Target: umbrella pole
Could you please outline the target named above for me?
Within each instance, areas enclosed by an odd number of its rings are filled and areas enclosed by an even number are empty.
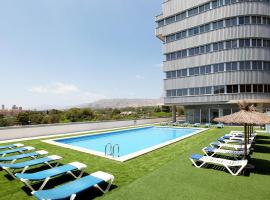
[[[244,124],[244,137],[245,135],[244,142],[244,159],[247,159],[247,124]]]

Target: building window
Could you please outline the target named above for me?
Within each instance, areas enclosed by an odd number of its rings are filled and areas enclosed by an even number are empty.
[[[224,94],[225,92],[225,86],[221,85],[222,86],[214,86],[214,94]]]
[[[218,64],[214,64],[213,67],[213,72],[215,73],[220,72],[224,72],[224,63],[220,63]]]
[[[251,93],[251,85],[240,85],[240,93]]]
[[[238,93],[238,85],[227,85],[227,92],[228,94],[233,93]]]
[[[229,62],[227,63],[226,64],[226,71],[237,71],[238,69],[238,63],[236,62]]]
[[[251,70],[251,62],[249,61],[241,61],[240,64],[239,69],[242,70]]]
[[[259,84],[254,84],[253,87],[253,92],[256,93],[263,93],[263,85]]]

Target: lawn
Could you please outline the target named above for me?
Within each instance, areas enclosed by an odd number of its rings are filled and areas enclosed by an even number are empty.
[[[91,189],[79,195],[77,199],[133,199],[211,199],[215,198],[222,199],[268,199],[270,195],[270,135],[259,135],[250,160],[256,167],[251,173],[245,176],[232,176],[224,171],[211,169],[198,169],[192,166],[188,158],[191,153],[201,153],[201,148],[233,129],[237,130],[238,128],[227,127],[223,129],[211,129],[192,137],[147,154],[129,161],[122,163],[59,147],[44,143],[38,140],[29,141],[25,141],[24,144],[33,146],[39,149],[44,149],[50,152],[50,154],[57,154],[64,158],[61,163],[66,163],[74,161],[82,162],[88,165],[86,172],[91,173],[100,170],[113,174],[116,178],[111,191],[107,194],[103,195],[95,189]],[[30,192],[23,184],[16,180],[12,180],[4,171],[0,171],[0,199],[19,200],[32,199]],[[73,179],[67,176],[57,178],[48,183],[47,188],[63,183]]]

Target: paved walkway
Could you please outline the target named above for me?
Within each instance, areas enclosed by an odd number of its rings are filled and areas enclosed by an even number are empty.
[[[26,138],[41,136],[47,136],[60,134],[67,133],[95,130],[122,127],[130,126],[134,125],[134,120],[129,120],[131,121],[122,121],[104,122],[86,123],[60,124],[56,125],[38,126],[24,127],[16,128],[4,129],[0,129],[0,141],[9,140],[15,139]],[[169,121],[169,119],[163,119],[165,118],[161,119],[155,119],[137,120],[136,124],[139,125],[146,124],[155,123],[163,121]]]

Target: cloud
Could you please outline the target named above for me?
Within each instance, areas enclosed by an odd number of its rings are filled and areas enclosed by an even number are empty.
[[[72,84],[67,84],[60,82],[56,82],[48,85],[38,86],[34,86],[29,89],[30,92],[40,94],[69,94],[74,93],[79,91],[79,88],[76,86]]]

